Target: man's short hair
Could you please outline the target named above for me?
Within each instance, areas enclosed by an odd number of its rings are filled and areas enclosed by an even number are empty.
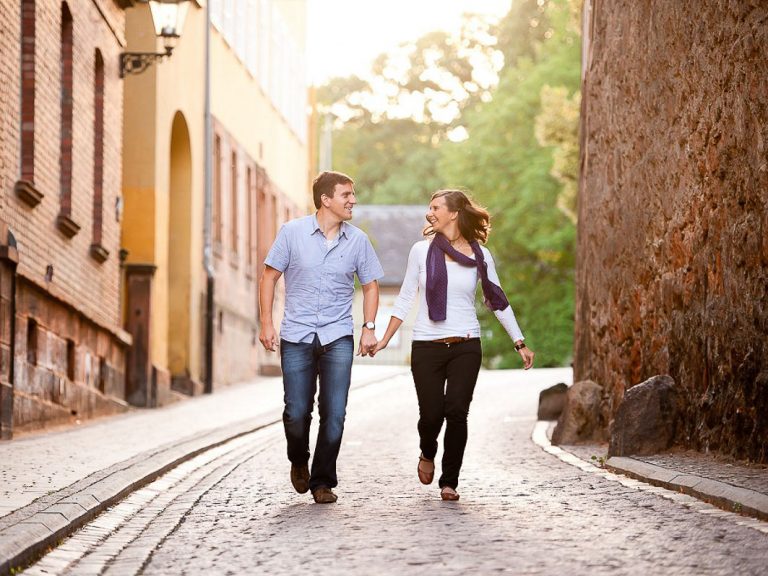
[[[313,181],[313,199],[316,210],[321,207],[321,196],[325,195],[332,199],[337,184],[354,184],[354,181],[347,175],[339,172],[329,171],[323,171]]]

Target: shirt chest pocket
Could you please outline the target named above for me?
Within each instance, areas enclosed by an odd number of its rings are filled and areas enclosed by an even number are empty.
[[[341,252],[337,254],[330,254],[326,260],[329,270],[329,275],[335,289],[345,293],[354,292],[354,276],[356,268],[353,259],[349,253]]]

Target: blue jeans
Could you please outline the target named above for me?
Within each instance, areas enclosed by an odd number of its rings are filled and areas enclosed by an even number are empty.
[[[309,486],[312,491],[321,486],[333,487],[337,486],[336,463],[341,444],[350,385],[354,346],[353,336],[344,336],[322,347],[316,334],[313,343],[293,343],[281,340],[281,363],[283,375],[285,408],[283,414],[283,419],[287,443],[288,458],[293,465],[300,466],[309,463],[309,435],[315,394],[319,375],[319,395],[318,400],[320,424],[311,471]]]

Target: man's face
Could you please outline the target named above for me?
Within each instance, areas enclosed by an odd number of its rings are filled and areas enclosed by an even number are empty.
[[[352,210],[356,203],[356,198],[353,185],[348,183],[335,185],[333,197],[323,196],[323,206],[336,217],[341,221],[346,221],[352,219]]]

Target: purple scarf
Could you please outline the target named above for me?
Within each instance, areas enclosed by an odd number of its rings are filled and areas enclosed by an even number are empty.
[[[476,266],[481,279],[482,288],[486,305],[492,310],[504,310],[509,304],[503,289],[488,279],[487,266],[478,241],[469,242],[476,259],[470,258],[452,247],[446,237],[437,232],[428,249],[427,260],[426,298],[430,321],[442,321],[446,320],[447,286],[448,278],[445,254],[449,255],[454,261],[464,266]]]

